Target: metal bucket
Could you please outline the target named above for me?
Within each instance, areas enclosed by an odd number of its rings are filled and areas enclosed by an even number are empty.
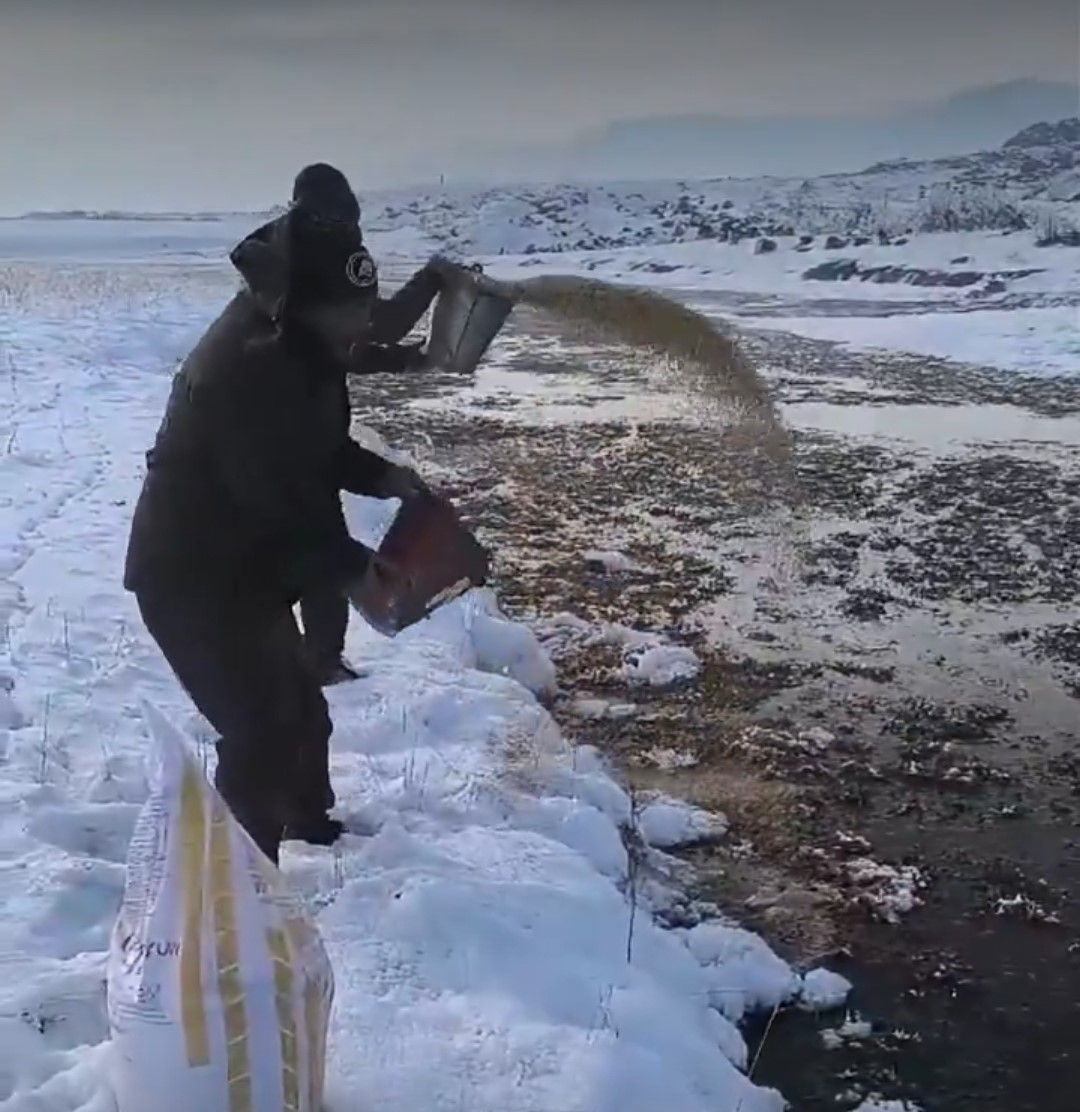
[[[483,276],[480,267],[458,269],[441,291],[433,309],[425,362],[429,368],[459,373],[468,373],[474,370],[505,322],[513,306],[513,301],[490,279]]]

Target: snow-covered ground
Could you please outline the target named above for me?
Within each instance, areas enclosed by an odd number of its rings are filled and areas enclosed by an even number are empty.
[[[665,290],[704,312],[736,319],[747,326],[779,329],[865,348],[886,348],[1039,375],[1072,374],[1080,367],[1080,249],[1036,247],[1030,236],[983,232],[916,234],[905,246],[862,245],[832,251],[820,241],[801,252],[793,239],[779,239],[776,252],[755,255],[753,242],[661,244],[615,250],[484,257],[489,274],[512,281],[545,273],[575,274]],[[31,263],[53,281],[54,267],[112,266],[152,256],[163,277],[178,266],[229,275],[226,254],[259,217],[229,216],[216,221],[0,221],[0,267]],[[914,284],[911,279],[884,282],[856,276],[843,280],[806,279],[807,270],[850,258],[863,272],[886,266],[904,268],[912,274],[977,274],[979,279],[966,287]],[[371,246],[388,271],[402,262],[423,257],[441,247],[411,227],[370,235]],[[995,286],[995,274],[1035,271]]]
[[[802,980],[758,938],[723,921],[663,932],[647,913],[677,881],[656,849],[639,882],[632,938],[627,854],[619,828],[633,823],[659,846],[723,833],[723,820],[660,798],[638,812],[592,750],[572,747],[534,696],[553,682],[553,670],[533,634],[501,617],[495,597],[478,591],[392,642],[353,622],[350,650],[367,677],[333,691],[335,781],[342,809],[355,830],[336,851],[289,846],[282,867],[315,908],[335,968],[339,995],[330,1037],[330,1107],[555,1112],[647,1109],[778,1110],[780,1097],[746,1080],[747,1050],[737,1025],[746,1012],[798,998]],[[234,280],[219,263],[191,269],[175,258],[169,265],[57,269],[42,263],[3,269],[5,315],[0,326],[0,445],[0,607],[5,633],[0,655],[0,1104],[2,1112],[110,1112],[103,979],[105,948],[123,884],[126,843],[145,791],[142,695],[156,703],[206,751],[210,738],[146,634],[120,581],[128,518],[174,366],[229,293]],[[394,507],[359,500],[349,507],[358,531],[374,537]],[[133,231],[142,250],[163,232],[150,225]]]
[[[1019,371],[1032,375],[1075,375],[1080,372],[1080,305],[1017,309],[989,309],[971,313],[925,313],[879,317],[867,316],[810,316],[782,318],[743,318],[741,323],[751,326],[785,329],[811,338],[833,340],[864,349],[890,349],[943,358],[963,363]]]
[[[678,244],[620,250],[489,258],[486,262],[491,275],[513,281],[546,273],[575,274],[615,282],[664,289],[707,314],[734,318],[740,325],[789,331],[813,338],[834,340],[865,349],[883,348],[1038,375],[1075,374],[1080,368],[1080,249],[1035,247],[1030,239],[986,232],[917,234],[905,246],[862,245],[832,251],[819,244],[798,252],[792,240],[780,240],[776,251],[758,256],[751,244]],[[849,259],[866,273],[885,266],[905,269],[909,277],[885,282],[855,276],[837,281],[806,278],[808,270]],[[926,275],[977,275],[977,280],[965,287],[915,284]],[[995,277],[1034,270],[1024,277]]]
[[[620,249],[513,256],[488,256],[485,260],[492,275],[520,279],[542,272],[571,273],[686,292],[717,291],[882,302],[881,311],[890,311],[890,302],[924,301],[931,307],[937,302],[984,300],[987,282],[994,274],[1030,270],[1037,273],[1008,280],[1008,293],[1015,296],[1071,294],[1080,299],[1080,251],[1064,248],[1038,248],[1030,236],[1008,235],[995,231],[922,233],[899,245],[847,243],[844,248],[827,248],[820,237],[800,251],[794,237],[777,237],[775,251],[758,254],[753,239],[735,244],[712,241],[652,245]],[[976,274],[983,276],[966,287],[915,284],[898,276],[888,282],[855,276],[844,280],[807,279],[803,274],[822,265],[850,259],[864,272],[887,266],[957,275]]]

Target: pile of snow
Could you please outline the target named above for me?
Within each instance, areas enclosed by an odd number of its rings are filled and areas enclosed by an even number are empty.
[[[760,937],[743,929],[719,922],[707,922],[684,931],[677,931],[694,957],[715,974],[710,987],[710,998],[713,1005],[732,1022],[737,1022],[750,1012],[774,1008],[797,999],[801,991],[801,980],[788,965],[772,953]]]
[[[700,763],[700,757],[691,751],[661,746],[654,746],[636,755],[637,763],[654,767],[662,771],[671,772],[681,769],[691,768]]]
[[[821,1031],[822,1042],[826,1049],[833,1050],[839,1049],[853,1042],[861,1042],[871,1038],[873,1034],[873,1027],[871,1023],[856,1016],[848,1016],[840,1026],[835,1028],[827,1028]]]
[[[632,685],[661,687],[694,678],[701,670],[701,660],[690,647],[672,644],[661,634],[633,629],[619,623],[603,622],[595,625],[575,615],[564,612],[536,622],[534,628],[547,650],[556,657],[572,648],[577,650],[603,646],[614,647],[620,649],[622,661],[616,673],[617,677]]]
[[[636,816],[637,826],[646,844],[659,849],[669,849],[713,840],[723,836],[728,831],[728,823],[725,815],[706,811],[660,793],[653,793],[645,799]]]
[[[700,671],[701,663],[696,653],[688,647],[661,644],[633,650],[628,654],[622,669],[623,676],[629,683],[663,687],[679,681],[694,678]]]
[[[773,1112],[783,1101],[745,1078],[746,1046],[736,1026],[747,1012],[797,998],[802,982],[755,934],[722,923],[664,932],[643,907],[636,916],[628,962],[627,858],[619,828],[631,819],[631,802],[593,752],[569,746],[533,693],[549,687],[554,673],[532,635],[503,618],[491,593],[476,591],[392,642],[354,622],[349,652],[368,674],[333,691],[333,777],[351,833],[333,850],[289,844],[283,871],[315,913],[335,970],[339,992],[331,1030],[327,1109],[348,1112],[362,1106],[427,1111],[434,1092],[470,1112],[741,1108],[742,1112]],[[0,606],[8,633],[1,654],[6,740],[0,772],[0,959],[0,1107],[6,1112],[110,1112],[103,986],[104,955],[123,885],[125,846],[146,791],[140,695],[151,699],[209,755],[211,738],[144,631],[119,579],[129,515],[175,362],[220,305],[226,283],[211,274],[178,276],[149,270],[120,299],[71,279],[52,302],[47,282],[0,323],[4,355],[4,437]],[[385,526],[387,507],[365,502],[353,508],[372,535]]]
[[[824,968],[817,968],[804,975],[800,1007],[812,1011],[827,1011],[838,1007],[846,1000],[852,989],[851,982],[841,975]]]
[[[1002,896],[991,901],[991,910],[994,915],[1006,918],[1013,918],[1032,923],[1039,923],[1050,926],[1059,926],[1061,922],[1060,915],[1050,911],[1026,894],[1018,893],[1012,896]]]
[[[596,720],[604,719],[611,720],[623,720],[637,716],[639,709],[636,704],[615,702],[600,698],[584,697],[577,697],[571,703],[569,708],[572,713],[581,718]]]
[[[926,887],[926,880],[917,866],[884,864],[868,857],[858,857],[842,863],[848,879],[857,887],[859,900],[877,917],[890,924],[896,925],[902,916],[909,913],[922,903],[919,892]]]
[[[636,565],[632,559],[622,552],[603,550],[590,550],[583,553],[586,564],[599,567],[610,573],[623,573],[635,570]]]

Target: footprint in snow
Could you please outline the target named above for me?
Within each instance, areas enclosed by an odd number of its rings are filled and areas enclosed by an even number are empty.
[[[32,837],[61,849],[74,856],[102,860],[121,864],[126,860],[127,849],[139,810],[137,803],[123,802],[103,802],[82,806],[47,807],[36,812],[29,821],[27,831]]]
[[[27,923],[27,947],[60,959],[69,959],[81,954],[107,950],[113,924],[122,898],[125,872],[122,865],[104,861],[84,861],[51,875],[47,881],[56,889],[53,898],[47,902],[45,910]]]

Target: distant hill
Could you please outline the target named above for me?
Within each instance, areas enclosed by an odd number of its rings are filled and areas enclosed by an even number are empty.
[[[852,172],[779,176],[712,177],[687,174],[664,179],[641,176],[603,183],[524,184],[409,188],[368,193],[362,197],[365,231],[380,236],[381,250],[412,252],[440,249],[467,256],[609,249],[709,240],[731,243],[766,236],[839,234],[899,238],[912,233],[948,230],[996,230],[1037,234],[1048,225],[1080,231],[1080,116],[1032,122],[1002,136],[992,148],[921,159],[885,159]],[[192,222],[225,219],[224,214],[158,217],[116,214],[50,214],[52,219],[184,219]],[[951,101],[956,118],[972,118],[973,105],[995,102],[967,96]]]
[[[740,118],[718,115],[629,120],[612,124],[583,137],[567,155],[567,169],[573,168],[575,177],[600,181],[632,177],[788,176],[853,171],[874,162],[901,159],[929,159],[961,151],[995,148],[1020,129],[1041,120],[1054,120],[1078,114],[1078,87],[1062,83],[1023,80],[964,91],[944,100],[879,117]]]
[[[1011,148],[1033,149],[1057,146],[1080,146],[1080,117],[1070,117],[1054,123],[1041,122],[1028,126],[1005,142],[1004,147],[1007,150]]]
[[[366,226],[374,232],[417,227],[431,243],[465,255],[611,249],[708,239],[729,242],[766,236],[838,233],[874,237],[936,231],[982,230],[1023,231],[1036,235],[1052,220],[1060,227],[1080,228],[1080,120],[1075,116],[1054,122],[1027,123],[1020,131],[1003,134],[992,148],[923,159],[886,159],[858,171],[796,176],[698,177],[688,175],[666,180],[635,178],[603,183],[533,184],[405,191],[366,197]],[[968,96],[954,109],[960,117],[969,115],[974,101]]]

